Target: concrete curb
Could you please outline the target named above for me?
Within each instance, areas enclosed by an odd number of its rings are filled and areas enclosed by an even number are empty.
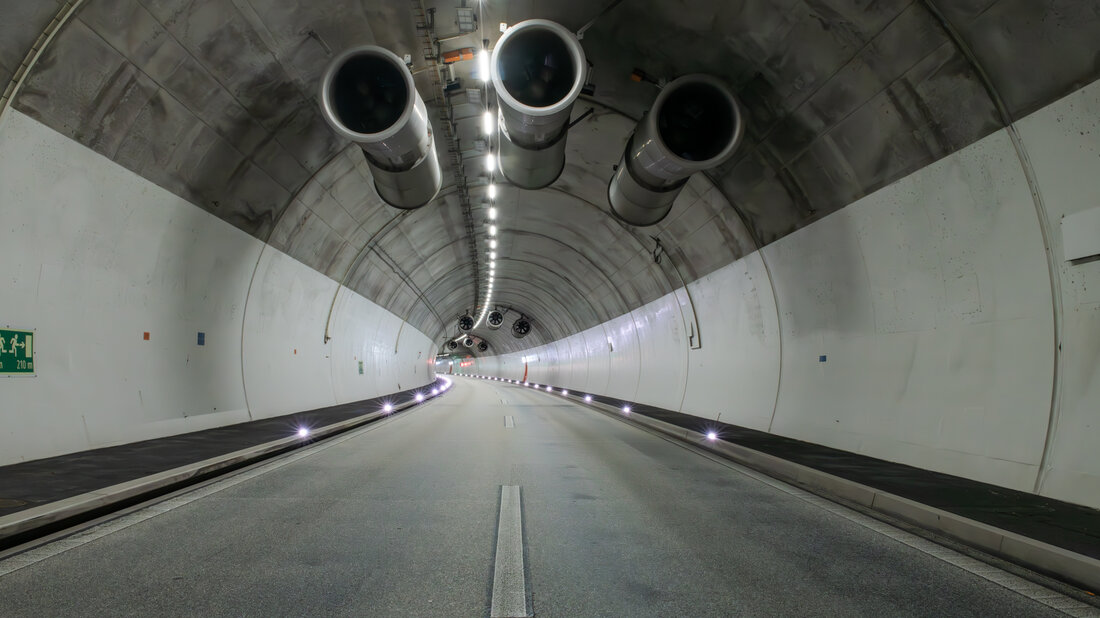
[[[570,394],[567,398],[625,422],[644,426],[773,477],[824,495],[835,497],[902,520],[938,533],[1035,571],[1052,574],[1090,591],[1100,591],[1100,560],[1080,554],[883,491],[755,450],[719,440],[711,441],[703,434],[635,413],[626,416],[619,408],[596,402],[584,402],[582,396]]]
[[[162,472],[17,512],[0,518],[0,540],[75,517],[168,487],[174,486],[223,469],[240,465],[285,451],[296,449],[332,435],[341,433],[389,415],[434,400],[448,391],[444,390],[437,395],[427,395],[423,402],[410,401],[393,407],[392,412],[374,412],[311,430],[308,437],[293,436],[257,445]]]

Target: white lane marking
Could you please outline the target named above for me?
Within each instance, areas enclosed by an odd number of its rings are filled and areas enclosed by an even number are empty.
[[[507,414],[504,418],[504,426],[507,428],[514,428],[515,427],[513,416]]]
[[[1067,615],[1082,618],[1100,618],[1100,609],[982,561],[898,528],[810,492],[803,490],[681,441],[619,416],[611,417],[661,438],[801,500],[910,547]]]
[[[525,617],[532,615],[529,609],[524,566],[522,528],[522,512],[520,486],[501,486],[501,498],[496,547],[491,607],[491,618],[502,618]]]
[[[404,414],[379,420],[335,438],[302,448],[283,458],[277,459],[177,496],[94,526],[70,536],[33,548],[0,561],[0,577],[50,558],[145,521],[170,511],[321,452],[408,415]],[[409,411],[424,409],[432,402],[426,402]]]

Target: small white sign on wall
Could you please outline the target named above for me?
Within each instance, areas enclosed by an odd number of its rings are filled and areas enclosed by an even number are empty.
[[[1061,222],[1064,256],[1065,261],[1077,260],[1100,255],[1100,207],[1065,216]]]

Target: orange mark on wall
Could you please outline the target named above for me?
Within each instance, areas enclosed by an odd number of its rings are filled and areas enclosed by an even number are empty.
[[[528,368],[528,366],[526,362],[525,364],[525,368],[523,377],[522,382],[527,382]]]
[[[143,335],[143,340],[148,341],[150,340],[150,333],[148,332],[144,332]]]

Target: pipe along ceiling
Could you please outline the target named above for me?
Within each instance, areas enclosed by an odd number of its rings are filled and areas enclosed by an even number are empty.
[[[140,2],[86,0],[58,27],[9,104],[378,303],[448,348],[453,341],[472,354],[515,351],[564,337],[640,307],[955,151],[1096,78],[1100,63],[1078,52],[1100,40],[1088,3],[1059,2],[1039,8],[1018,0],[941,4],[931,0],[864,3],[763,0],[752,2],[629,0],[602,8],[586,1],[279,3],[249,11],[236,2]],[[36,26],[0,37],[0,80],[11,81],[25,52],[58,12],[54,3],[13,3],[14,23]]]

